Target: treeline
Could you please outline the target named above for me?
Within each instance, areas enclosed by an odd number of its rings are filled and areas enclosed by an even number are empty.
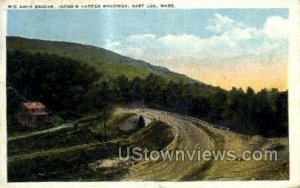
[[[195,83],[188,83],[168,81],[161,77],[150,73],[145,79],[135,78],[129,81],[125,76],[121,76],[107,83],[106,88],[108,89],[105,93],[110,93],[112,102],[119,104],[129,104],[135,102],[139,102],[155,109],[159,109],[194,116],[215,124],[228,127],[235,131],[246,134],[261,134],[267,136],[286,136],[288,133],[288,115],[287,92],[280,92],[276,89],[268,90],[264,89],[256,93],[249,87],[245,92],[241,89],[233,88],[229,91],[216,88],[208,93],[203,93],[203,85]],[[92,99],[97,96],[93,96]]]
[[[150,74],[144,79],[137,77],[130,80],[125,76],[120,76],[116,78],[111,78],[81,62],[53,55],[41,54],[34,54],[18,51],[8,52],[7,71],[7,84],[12,87],[16,88],[19,93],[25,96],[30,100],[39,100],[46,104],[49,109],[58,113],[64,118],[76,118],[87,112],[95,112],[108,115],[114,105],[126,105],[134,103],[143,104],[152,108],[165,110],[194,116],[216,124],[228,127],[235,131],[247,134],[262,134],[268,136],[286,136],[288,132],[287,103],[287,92],[280,92],[276,89],[268,90],[262,90],[256,93],[250,87],[246,91],[234,88],[230,91],[226,91],[220,88],[215,88],[199,83],[189,83],[169,81],[161,76]],[[16,114],[21,99],[15,96],[14,92],[8,91],[8,114]]]
[[[59,57],[54,55],[42,54],[37,53],[33,54],[21,51],[14,51],[12,52],[8,51],[7,56],[7,84],[8,88],[7,92],[8,98],[8,114],[12,120],[16,120],[15,115],[20,107],[20,103],[25,101],[17,94],[25,97],[28,101],[41,101],[52,111],[59,112],[64,117],[76,117],[78,114],[74,114],[84,102],[84,96],[86,92],[94,83],[100,79],[101,74],[95,70],[95,69],[84,64],[67,58]]]

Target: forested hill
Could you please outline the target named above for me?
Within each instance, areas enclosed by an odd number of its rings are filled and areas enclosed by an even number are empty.
[[[268,136],[286,136],[288,132],[288,113],[287,92],[281,92],[275,88],[270,90],[264,89],[258,92],[249,87],[246,91],[237,88],[227,91],[217,87],[213,87],[193,80],[186,76],[174,73],[164,68],[153,66],[144,62],[121,56],[112,52],[99,48],[77,44],[58,42],[53,42],[9,37],[7,43],[8,50],[7,55],[7,80],[8,90],[7,94],[8,124],[15,124],[19,105],[23,100],[16,95],[20,94],[29,100],[37,100],[42,102],[56,114],[64,119],[69,118],[73,119],[92,112],[105,114],[116,105],[143,104],[151,108],[174,112],[188,115],[202,119],[215,124],[231,128],[231,130],[245,134],[262,134]],[[16,92],[8,88],[15,88]]]
[[[145,78],[149,73],[152,73],[174,81],[182,81],[192,83],[201,83],[190,78],[185,75],[172,72],[166,68],[158,66],[154,66],[146,62],[126,57],[105,49],[93,46],[74,43],[54,41],[49,41],[33,39],[29,39],[20,37],[7,37],[7,50],[10,51],[16,50],[25,51],[32,53],[44,53],[57,55],[61,57],[66,57],[92,65],[102,72],[103,72],[110,76],[115,77],[119,76],[123,74],[131,79],[137,76],[141,78]]]

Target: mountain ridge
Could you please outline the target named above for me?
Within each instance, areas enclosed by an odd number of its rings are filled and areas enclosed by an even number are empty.
[[[186,75],[174,72],[165,67],[153,65],[149,63],[142,60],[138,60],[133,58],[124,56],[104,48],[86,44],[75,43],[73,42],[57,41],[38,39],[26,38],[18,36],[7,36],[7,51],[17,50],[26,51],[33,53],[42,53],[55,54],[61,56],[66,57],[83,62],[90,64],[105,72],[110,76],[116,77],[122,74],[126,75],[127,77],[131,79],[136,76],[143,78],[145,78],[149,73],[153,73],[164,77],[169,80],[178,81],[176,82],[182,81],[190,83],[206,84],[191,78]]]

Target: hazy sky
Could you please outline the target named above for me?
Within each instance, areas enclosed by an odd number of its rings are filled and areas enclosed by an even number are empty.
[[[288,31],[288,9],[216,9],[142,10],[107,9],[105,10],[8,10],[8,35],[13,36],[76,42],[98,46],[114,51],[120,54],[147,61],[155,65],[164,66],[174,71],[186,74],[191,77],[212,85],[218,85],[229,90],[232,86],[245,88],[250,86],[257,90],[265,87],[270,88],[275,87],[281,90],[287,89],[287,77]]]

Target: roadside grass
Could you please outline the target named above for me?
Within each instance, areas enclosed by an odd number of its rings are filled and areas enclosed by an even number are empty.
[[[127,133],[124,133],[112,128],[119,123],[130,117],[134,115],[134,114],[116,112],[112,115],[111,119],[107,122],[107,129],[104,129],[103,122],[95,121],[95,115],[90,115],[74,122],[78,124],[78,128],[72,127],[63,129],[53,132],[30,136],[22,139],[14,140],[8,142],[8,156],[18,155],[35,152],[58,148],[68,147],[76,145],[97,142],[101,142],[118,138],[125,137]]]
[[[170,132],[170,127],[166,126],[161,122],[155,122],[136,133],[135,133],[127,139],[111,140],[113,141],[101,142],[85,147],[78,147],[78,149],[70,149],[66,148],[62,151],[52,151],[45,155],[36,155],[31,157],[21,158],[16,158],[13,160],[9,160],[8,165],[8,178],[10,182],[17,181],[83,181],[81,180],[90,181],[119,180],[128,172],[131,162],[124,162],[116,161],[118,165],[106,167],[102,165],[104,161],[116,159],[119,155],[119,148],[121,147],[124,156],[127,147],[131,148],[136,146],[136,144],[143,140],[147,140],[147,143],[141,143],[144,144],[149,145],[154,148],[161,148],[167,145],[172,139]],[[111,120],[111,125],[115,125],[115,123],[119,123],[133,114],[120,114]],[[157,139],[163,136],[167,138],[162,142]]]
[[[57,133],[52,133],[39,135],[17,140],[12,142],[12,143],[7,144],[9,145],[8,150],[8,155],[10,156],[18,154],[18,155],[23,154],[29,153],[38,152],[51,149],[60,148],[70,147],[76,145],[85,144],[104,141],[104,137],[101,135],[92,134],[90,130],[88,129],[84,129],[74,130],[73,128],[69,128],[59,132]]]
[[[172,127],[165,123],[160,121],[154,121],[144,128],[139,131],[133,132],[127,132],[117,131],[117,127],[127,119],[136,114],[117,108],[110,119],[107,123],[107,129],[104,130],[102,122],[94,123],[87,121],[94,118],[91,115],[78,122],[77,130],[71,128],[51,133],[18,140],[9,142],[8,151],[10,156],[28,153],[29,157],[9,159],[8,166],[8,181],[101,181],[130,179],[145,180],[193,181],[194,180],[287,180],[289,177],[289,157],[288,138],[266,138],[258,135],[250,136],[239,134],[233,132],[206,127],[196,123],[188,122],[183,126],[179,126],[189,137],[181,137],[187,135],[179,135],[178,139],[172,149],[186,149],[191,150],[195,149],[195,144],[192,140],[198,140],[202,146],[212,145],[209,149],[228,150],[233,149],[239,157],[243,150],[278,150],[278,161],[248,161],[238,160],[234,161],[220,160],[213,160],[199,164],[195,161],[180,161],[176,163],[161,161],[143,161],[136,163],[130,162],[121,162],[117,160],[119,149],[121,147],[124,155],[126,148],[139,147],[143,148],[147,147],[150,150],[163,150],[174,138]],[[196,129],[187,129],[185,128],[193,125]],[[38,151],[34,155],[30,156],[34,151]],[[178,169],[183,173],[178,174]],[[179,124],[184,122],[178,121]],[[185,138],[190,141],[186,142]]]
[[[154,121],[148,125],[147,128],[143,129],[135,134],[134,134],[128,138],[130,142],[133,147],[139,147],[143,149],[148,148],[146,149],[153,150],[161,150],[165,147],[174,139],[174,135],[172,133],[172,128],[166,124],[160,121]]]
[[[100,160],[106,158],[114,157],[118,155],[118,148],[123,147],[127,145],[125,141],[114,143],[113,142],[107,143],[102,143],[96,146],[89,147],[84,149],[72,150],[64,152],[59,152],[44,156],[44,155],[32,158],[20,159],[15,160],[8,163],[8,179],[10,182],[17,181],[71,181],[90,180],[94,179],[101,180],[109,180],[116,179],[120,176],[126,172],[126,168],[121,165],[113,169],[106,169],[101,168],[97,169],[90,169],[88,164],[96,160]],[[113,173],[107,173],[107,171],[113,171]]]
[[[103,123],[97,126],[92,126],[91,125],[90,130],[93,134],[100,135],[109,139],[125,138],[134,132],[136,131],[129,132],[125,132],[118,129],[119,124],[123,123],[125,120],[130,118],[134,116],[136,114],[132,113],[128,113],[120,111],[118,111],[117,108],[113,115],[108,121],[106,127],[104,127]]]
[[[56,124],[52,124],[54,125],[47,125],[35,127],[25,127],[20,125],[18,126],[8,125],[7,128],[7,137],[11,137],[20,136],[25,134],[32,133],[34,131],[40,131],[55,127],[56,126],[58,125]]]
[[[262,136],[257,135],[253,136],[248,136],[227,131],[209,128],[206,128],[214,135],[214,139],[223,138],[223,144],[222,149],[230,150],[231,149],[236,151],[238,157],[241,157],[242,152],[245,150],[251,150],[249,151],[259,150],[263,151],[267,149],[270,150],[277,149],[278,155],[278,160],[276,161],[255,160],[245,161],[241,159],[234,161],[222,160],[224,161],[216,160],[218,161],[213,161],[211,167],[205,172],[205,176],[203,176],[203,180],[287,180],[289,177],[289,161],[288,142],[288,138],[266,138]]]
[[[207,163],[202,161],[197,161],[194,157],[194,160],[183,159],[179,157],[179,161],[174,158],[170,160],[163,160],[161,157],[158,161],[146,160],[142,161],[133,166],[130,171],[130,174],[126,175],[124,179],[127,180],[135,180],[142,181],[140,180],[153,181],[185,181],[193,179],[188,179],[189,173],[190,175],[194,168],[201,169],[206,168]],[[172,152],[179,150],[188,151],[186,150],[193,151],[199,147],[207,149],[213,149],[213,144],[210,137],[203,131],[199,129],[192,124],[188,122],[184,122],[180,120],[176,120],[172,117],[168,117],[166,120],[163,116],[158,119],[169,122],[171,127],[178,130],[172,133],[179,132],[179,133],[175,140],[174,145],[167,145],[170,146],[161,150]],[[197,180],[199,180],[199,177],[197,173]],[[191,128],[193,125],[196,129]]]

